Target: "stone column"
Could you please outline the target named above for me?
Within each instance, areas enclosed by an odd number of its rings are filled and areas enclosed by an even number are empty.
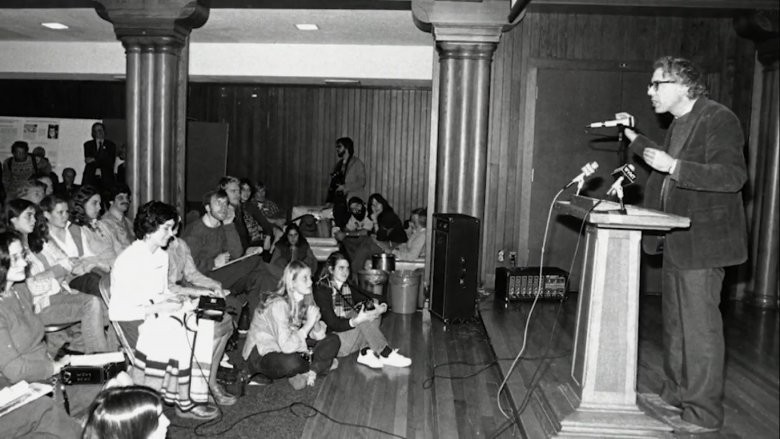
[[[740,36],[753,40],[756,45],[758,59],[762,67],[761,78],[762,83],[761,96],[754,96],[755,101],[760,99],[758,132],[750,134],[757,136],[756,168],[751,235],[752,296],[750,302],[757,307],[777,309],[778,305],[778,250],[780,239],[778,215],[780,204],[778,199],[780,158],[780,60],[780,36],[777,11],[769,12],[754,11],[738,18],[735,22],[735,26]]]
[[[203,25],[208,17],[208,8],[190,0],[142,0],[131,2],[120,0],[100,0],[96,10],[100,16],[114,25],[115,33],[125,48],[127,57],[126,74],[128,183],[134,195],[133,209],[151,200],[163,201],[175,205],[183,216],[185,206],[184,173],[186,130],[186,100],[188,69],[187,49],[191,30]]]

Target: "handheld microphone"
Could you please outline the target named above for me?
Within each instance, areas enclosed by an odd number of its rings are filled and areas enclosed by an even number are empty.
[[[585,164],[581,169],[582,172],[570,181],[563,189],[566,189],[570,187],[577,183],[578,187],[577,194],[584,183],[584,179],[592,175],[596,170],[599,166],[597,162],[593,161]]]
[[[606,194],[609,196],[616,195],[622,199],[622,189],[626,181],[625,185],[632,184],[636,179],[635,166],[632,164],[626,164],[615,169],[611,174],[613,177],[617,175],[617,178]]]
[[[626,118],[618,119],[600,122],[595,122],[588,125],[587,128],[601,128],[621,126],[628,127],[634,127],[634,117],[628,117]]]

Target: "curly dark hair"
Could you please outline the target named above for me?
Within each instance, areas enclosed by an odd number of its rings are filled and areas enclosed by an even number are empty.
[[[100,196],[100,192],[96,187],[89,185],[84,185],[75,193],[71,201],[70,220],[73,223],[79,226],[84,226],[92,228],[91,223],[91,219],[87,217],[84,206],[92,197],[96,195]]]
[[[704,81],[704,74],[700,68],[690,60],[683,58],[677,58],[670,56],[664,56],[655,61],[653,69],[662,69],[663,73],[680,81],[680,83],[689,87],[687,95],[689,99],[696,99],[700,97],[707,97],[709,93],[707,86]]]
[[[350,157],[354,155],[354,144],[353,140],[349,137],[341,137],[336,140],[336,144],[338,145],[342,145],[348,152],[350,156]]]
[[[156,232],[161,225],[170,220],[174,220],[174,223],[178,223],[179,219],[178,213],[175,207],[169,204],[154,200],[146,203],[139,208],[134,221],[134,232],[137,239],[142,240],[148,235]]]
[[[239,188],[240,188],[245,185],[248,185],[250,189],[250,193],[249,200],[253,199],[257,191],[257,188],[253,182],[248,178],[241,178],[239,182]]]
[[[282,235],[276,243],[276,246],[280,246],[289,247],[290,243],[287,237],[290,231],[295,231],[299,234],[298,241],[298,246],[303,247],[309,246],[308,242],[305,237],[301,232],[299,226],[295,223],[289,223],[285,229]]]
[[[393,212],[393,208],[391,207],[389,203],[382,195],[378,193],[374,193],[369,196],[368,203],[368,209],[369,215],[373,215],[372,202],[375,199],[383,208],[382,213],[389,212]]]

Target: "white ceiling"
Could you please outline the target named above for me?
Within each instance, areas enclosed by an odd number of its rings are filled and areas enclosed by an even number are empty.
[[[211,9],[207,23],[201,28],[193,30],[191,39],[192,43],[254,43],[277,44],[336,44],[419,46],[432,46],[432,35],[416,28],[412,20],[411,11],[385,10],[351,10]],[[103,42],[116,41],[111,24],[101,19],[93,9],[0,9],[0,41],[14,41]],[[53,21],[68,25],[69,29],[60,32],[42,27],[40,23]],[[321,30],[305,32],[296,30],[296,23],[315,23]]]

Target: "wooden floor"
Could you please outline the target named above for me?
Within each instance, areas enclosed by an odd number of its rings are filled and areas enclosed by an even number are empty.
[[[727,350],[725,396],[725,426],[719,433],[706,436],[712,438],[780,438],[778,393],[780,386],[778,363],[780,345],[778,312],[757,310],[736,302],[729,302],[722,306]],[[518,409],[523,435],[530,438],[544,437],[561,428],[556,421],[570,412],[570,405],[559,399],[560,392],[554,391],[569,378],[577,302],[577,294],[568,296],[562,307],[552,302],[540,302],[534,311],[530,325],[528,346],[524,355],[528,360],[520,361],[516,371],[510,376],[509,389]],[[660,390],[663,373],[661,343],[660,296],[644,296],[640,303],[638,390],[642,392],[656,392]],[[520,349],[523,329],[530,307],[529,303],[511,303],[507,309],[486,301],[481,304],[481,314],[493,347],[499,357],[516,355]],[[510,366],[508,361],[501,361],[502,373],[508,372]],[[524,399],[529,399],[532,404],[524,404]]]
[[[512,360],[520,350],[523,330],[530,305],[525,303],[495,308],[491,297],[481,303],[480,310],[484,323],[446,325],[425,311],[409,315],[388,314],[383,323],[383,329],[391,343],[414,360],[412,368],[373,370],[357,364],[355,355],[342,359],[338,369],[322,381],[314,406],[339,423],[320,416],[313,416],[306,421],[302,438],[487,438],[494,437],[541,438],[558,428],[552,419],[545,419],[538,407],[545,403],[547,410],[560,410],[563,402],[542,398],[539,390],[558,387],[569,374],[577,295],[571,295],[560,309],[555,302],[539,303],[532,317],[526,352],[516,371],[509,377],[508,392],[502,394],[501,406],[511,415],[517,416],[519,423],[507,423],[496,402],[497,389]],[[723,309],[727,347],[726,416],[723,430],[709,438],[780,438],[778,416],[780,327],[777,312],[756,310],[737,303],[730,303]],[[660,297],[650,296],[641,300],[638,387],[640,391],[659,391],[661,379]],[[500,357],[501,368],[490,364]]]
[[[518,430],[510,428],[498,435],[493,435],[506,420],[499,411],[496,401],[496,392],[501,380],[487,336],[481,322],[446,325],[426,311],[408,315],[388,314],[382,324],[383,331],[392,345],[414,360],[410,369],[387,368],[375,370],[356,364],[356,354],[341,360],[338,368],[323,381],[314,405],[332,418],[347,423],[364,425],[360,427],[339,424],[320,416],[310,417],[305,426],[302,438],[439,438],[443,439],[501,437],[499,438],[522,437]],[[501,404],[511,412],[511,404],[505,398]],[[475,376],[461,379],[451,379],[447,377],[464,377],[471,374]]]

